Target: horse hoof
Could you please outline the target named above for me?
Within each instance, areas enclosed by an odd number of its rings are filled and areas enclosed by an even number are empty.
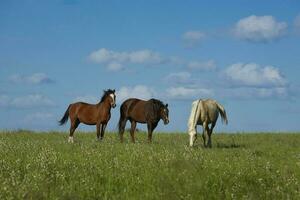
[[[74,143],[74,141],[73,137],[69,137],[68,139],[68,143]]]

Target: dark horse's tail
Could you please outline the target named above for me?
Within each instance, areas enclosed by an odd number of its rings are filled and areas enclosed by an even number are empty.
[[[69,115],[70,104],[69,106],[65,112],[64,116],[62,118],[59,122],[59,125],[62,125],[66,123],[68,119]]]
[[[124,131],[126,120],[126,113],[127,111],[126,112],[127,107],[126,109],[127,106],[125,105],[125,101],[120,107],[120,118],[118,124],[118,128],[119,134]]]

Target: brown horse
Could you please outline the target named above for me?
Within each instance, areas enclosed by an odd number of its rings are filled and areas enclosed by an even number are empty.
[[[97,129],[97,138],[99,141],[103,139],[105,130],[107,124],[110,119],[111,115],[110,113],[111,107],[116,108],[116,99],[115,90],[107,89],[104,93],[101,100],[98,104],[90,104],[82,102],[77,102],[69,105],[69,106],[61,120],[59,122],[60,126],[66,123],[69,116],[71,123],[70,129],[70,133],[68,141],[69,142],[73,143],[73,135],[75,130],[81,122],[88,125],[96,125]]]
[[[147,123],[148,133],[148,141],[151,142],[152,140],[152,132],[156,127],[160,119],[162,119],[165,125],[169,123],[169,119],[168,116],[169,112],[168,108],[168,104],[165,105],[160,101],[156,99],[151,99],[147,101],[143,100],[132,98],[123,102],[120,108],[120,117],[118,126],[119,128],[119,133],[121,142],[123,142],[123,136],[127,120],[131,121],[131,126],[130,133],[132,142],[135,143],[135,139],[134,134],[136,127],[136,123]]]

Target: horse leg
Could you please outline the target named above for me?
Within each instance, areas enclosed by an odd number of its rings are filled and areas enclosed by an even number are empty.
[[[126,119],[122,119],[124,120],[120,122],[121,124],[120,125],[119,134],[121,143],[123,143],[123,137],[126,125],[127,121],[127,118],[124,118]]]
[[[151,143],[152,141],[152,124],[151,123],[147,123],[148,135],[148,142]]]
[[[100,139],[101,141],[104,137],[105,129],[107,125],[108,124],[102,124],[101,129],[101,135]]]
[[[205,145],[205,135],[204,128],[203,126],[202,139],[203,137],[204,147]]]
[[[131,138],[133,143],[135,143],[135,134],[134,136],[136,127],[136,122],[135,121],[131,121],[131,127],[130,132]]]
[[[96,126],[96,127],[97,140],[100,140],[100,133],[101,127],[101,123],[97,123]]]
[[[194,136],[193,140],[193,144],[194,144],[197,138],[197,131],[196,134]]]
[[[214,128],[216,123],[214,121],[211,125],[211,127],[208,132],[208,147],[211,148],[212,147],[211,140],[211,136],[213,131],[213,127]]]
[[[147,123],[148,133],[148,142],[151,143],[152,141],[152,134],[154,129],[156,128],[157,124],[158,123]]]
[[[208,124],[205,120],[205,122],[203,122],[203,126],[204,136],[204,147],[207,147],[206,137],[208,140],[208,133],[209,131]]]
[[[72,120],[71,119],[70,133],[68,141],[70,143],[74,143],[73,135],[76,129],[80,123],[80,122],[77,118]]]

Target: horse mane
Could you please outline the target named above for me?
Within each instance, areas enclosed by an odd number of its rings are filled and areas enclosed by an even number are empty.
[[[146,105],[147,115],[148,117],[147,118],[157,120],[155,119],[159,119],[160,115],[159,115],[160,113],[159,112],[161,107],[165,107],[164,106],[163,102],[157,99],[151,98],[153,99],[148,100]]]
[[[114,90],[108,89],[109,90],[104,90],[103,95],[101,98],[100,103],[104,102],[104,101],[106,98],[108,96],[113,93],[114,93]]]
[[[153,99],[147,100],[152,103],[155,109],[159,109],[164,106],[163,102],[157,99],[151,98]]]

